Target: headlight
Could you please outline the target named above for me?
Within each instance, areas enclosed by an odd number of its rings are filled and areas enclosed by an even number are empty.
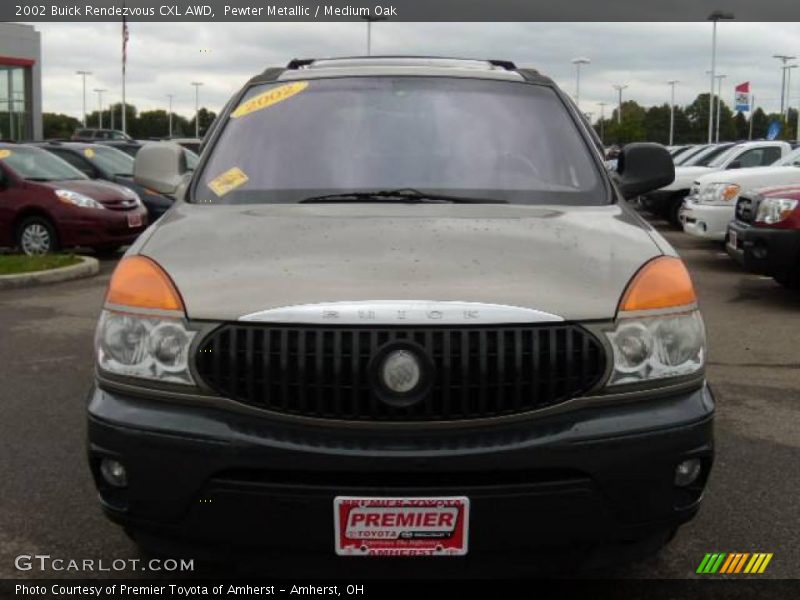
[[[692,196],[697,196],[700,188],[698,183],[694,183],[690,188],[689,194],[687,195]]]
[[[691,374],[703,369],[705,357],[705,330],[699,311],[693,310],[688,312],[638,318],[623,318],[618,321],[614,330],[606,333],[613,349],[614,369],[607,385],[617,385]]]
[[[707,186],[703,190],[698,192],[698,202],[706,204],[731,204],[735,202],[739,195],[741,189],[739,185],[727,183],[714,183]]]
[[[798,207],[798,200],[775,198],[764,198],[759,204],[755,221],[767,224],[774,224],[784,220]]]
[[[74,205],[80,207],[88,208],[105,209],[103,205],[92,198],[83,194],[69,190],[61,189],[56,189],[55,193],[59,200],[65,203]]]
[[[135,315],[104,310],[97,327],[95,343],[99,368],[110,373],[173,383],[194,384],[188,365],[189,349],[196,332],[186,329],[183,319],[165,319]]]

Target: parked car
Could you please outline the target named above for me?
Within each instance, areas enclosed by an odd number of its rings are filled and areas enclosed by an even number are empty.
[[[679,215],[684,199],[688,194],[693,183],[700,176],[716,171],[731,169],[740,169],[771,165],[791,151],[789,143],[778,141],[754,141],[735,145],[704,166],[691,166],[675,167],[675,179],[670,185],[642,196],[641,205],[648,211],[667,219],[676,226],[680,226],[680,219]]]
[[[170,138],[164,141],[170,141],[190,150],[196,155],[200,155],[200,148],[202,143],[202,139],[196,138]]]
[[[134,159],[124,152],[101,144],[90,144],[78,142],[49,142],[36,142],[34,145],[48,151],[71,164],[91,179],[107,180],[128,188],[139,196],[147,209],[151,223],[161,217],[173,204],[173,200],[152,190],[137,184],[133,179],[133,171]]]
[[[124,187],[108,182],[91,181],[79,171],[64,161],[41,149],[22,145],[0,143],[0,246],[17,247],[27,255],[42,254],[74,246],[90,247],[100,251],[108,252],[133,242],[148,224],[146,211],[137,196]]]
[[[742,194],[736,205],[735,219],[729,224],[726,247],[729,254],[747,270],[773,277],[780,284],[791,289],[800,289],[800,185],[772,187]]]
[[[105,513],[144,547],[165,547],[170,540],[278,550],[281,554],[446,556],[519,554],[543,544],[582,548],[625,540],[627,556],[659,547],[698,510],[713,458],[712,423],[714,400],[704,378],[705,334],[689,273],[669,243],[620,200],[666,185],[674,176],[672,159],[659,144],[629,144],[621,151],[614,179],[604,168],[599,146],[567,96],[548,77],[505,61],[378,57],[300,61],[254,76],[225,108],[188,187],[184,155],[174,143],[149,143],[136,154],[135,177],[140,184],[181,199],[120,262],[112,277],[97,332],[97,377],[87,405],[90,464]]]
[[[94,142],[100,140],[131,140],[132,138],[122,131],[111,129],[89,128],[80,128],[75,130],[71,137],[72,141]]]
[[[734,217],[736,204],[740,194],[748,190],[775,186],[800,185],[800,149],[793,151],[771,166],[737,170],[720,171],[701,176],[693,184],[689,194],[685,200],[680,216],[685,232],[696,237],[717,241],[725,241],[729,223]]]
[[[135,140],[131,141],[117,141],[114,140],[110,141],[97,142],[102,145],[106,145],[122,151],[134,158],[140,149],[148,142]],[[196,167],[199,161],[199,156],[194,152],[188,148],[184,147],[185,154],[187,162],[187,167],[189,171],[193,171]]]
[[[691,157],[703,150],[708,145],[692,145],[688,146],[684,146],[677,152],[673,156],[673,163],[677,166],[682,164]]]
[[[707,166],[718,157],[737,144],[731,142],[724,143],[712,144],[703,146],[701,150],[682,160],[680,166]]]

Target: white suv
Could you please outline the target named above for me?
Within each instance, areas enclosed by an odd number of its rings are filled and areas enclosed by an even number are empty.
[[[725,241],[729,222],[733,219],[737,200],[743,191],[770,186],[800,184],[800,149],[796,149],[770,166],[738,170],[719,171],[704,175],[695,180],[683,205],[680,218],[685,232],[694,236],[715,241]]]

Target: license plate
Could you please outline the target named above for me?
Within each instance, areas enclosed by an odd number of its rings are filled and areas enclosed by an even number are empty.
[[[737,232],[734,230],[730,229],[728,232],[728,243],[732,248],[736,249],[737,247]]]
[[[127,216],[128,226],[131,228],[139,227],[142,226],[142,214],[128,214]]]
[[[468,554],[469,499],[464,497],[415,498],[335,497],[334,502],[335,546],[336,554],[342,556],[407,556],[460,556]]]

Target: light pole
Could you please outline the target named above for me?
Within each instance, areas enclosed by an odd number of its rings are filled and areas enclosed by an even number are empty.
[[[102,94],[108,90],[104,89],[94,89],[93,91],[98,94],[98,101],[99,123],[99,128],[102,129],[103,127],[103,111]]]
[[[788,65],[783,69],[787,72],[786,79],[786,103],[785,114],[783,118],[784,122],[788,119],[789,111],[791,103],[791,70],[798,67],[798,65],[794,64],[792,65]]]
[[[671,80],[667,82],[671,89],[670,102],[670,118],[669,141],[669,145],[672,146],[674,137],[674,117],[675,95],[675,85],[680,82],[677,80]]]
[[[600,138],[602,143],[604,143],[604,107],[608,104],[605,102],[599,102],[598,104],[600,107]]]
[[[75,73],[82,76],[82,84],[83,88],[82,95],[82,122],[84,129],[87,125],[86,118],[86,75],[92,75],[92,73],[88,71],[79,70]]]
[[[575,103],[580,111],[580,80],[581,66],[583,65],[590,64],[590,59],[584,57],[574,58],[571,62],[576,66],[576,88]]]
[[[172,112],[173,94],[166,94],[167,98],[169,99],[168,125],[168,129],[169,133],[167,137],[172,138],[173,129],[172,127],[173,123]]]
[[[367,27],[366,48],[367,52],[367,56],[371,56],[371,24],[375,22],[387,20],[387,17],[379,16],[362,16],[361,18],[366,21]]]
[[[622,91],[628,87],[628,85],[616,84],[612,86],[618,93],[618,125],[621,125],[622,103]]]
[[[726,13],[718,10],[713,12],[709,15],[708,20],[713,21],[712,40],[711,69],[710,76],[709,116],[708,129],[708,143],[712,143],[714,109],[713,102],[715,78],[716,60],[716,34],[718,21],[723,20],[733,20],[735,16],[731,13]]]
[[[195,88],[195,137],[199,139],[199,87],[204,84],[201,82],[190,82]]]
[[[717,86],[716,115],[716,125],[715,142],[719,144],[720,115],[721,111],[721,89],[722,79],[728,77],[724,74],[714,76],[717,80]]]
[[[793,60],[797,57],[786,55],[779,55],[777,54],[772,57],[782,61],[782,65],[781,67],[782,73],[781,106],[781,115],[784,116],[785,104],[786,75],[786,65],[789,60]]]

